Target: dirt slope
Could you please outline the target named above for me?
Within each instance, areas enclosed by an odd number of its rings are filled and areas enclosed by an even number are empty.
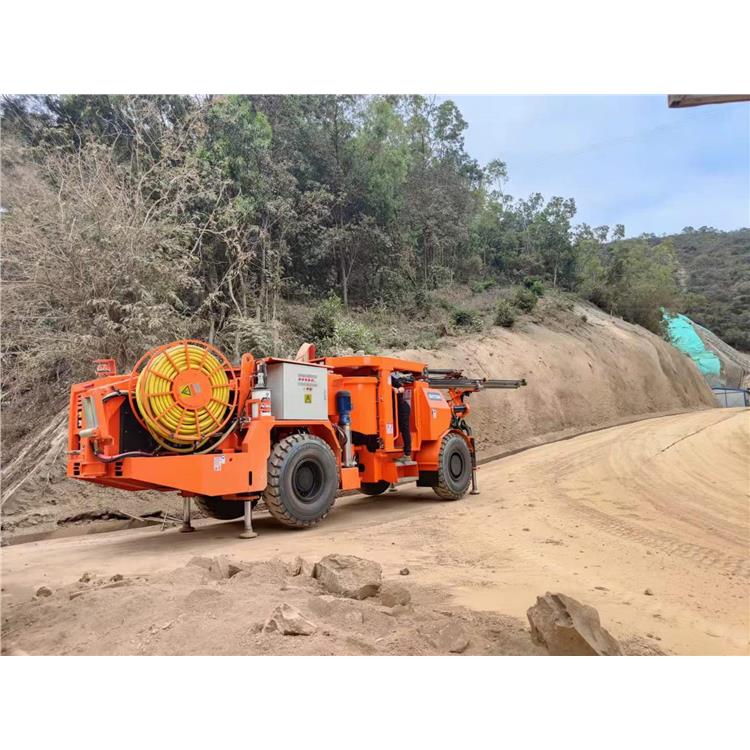
[[[718,356],[721,362],[722,377],[724,385],[737,388],[750,386],[750,355],[737,350],[725,342],[710,330],[694,323],[695,330],[707,348]]]
[[[471,396],[471,421],[481,451],[489,454],[517,446],[540,443],[554,437],[610,424],[644,415],[715,407],[716,403],[710,389],[693,362],[668,343],[644,329],[608,315],[590,305],[577,304],[570,310],[560,309],[542,301],[539,316],[510,330],[494,327],[489,335],[459,338],[439,350],[412,350],[399,353],[404,356],[425,361],[436,367],[462,366],[467,374],[500,378],[525,377],[529,384],[518,391],[488,391]]]
[[[435,653],[425,633],[450,618],[458,618],[470,637],[469,653],[534,653],[523,617],[537,594],[559,590],[599,609],[603,624],[633,653],[742,654],[750,652],[750,410],[713,410],[642,421],[539,447],[480,467],[481,494],[455,503],[438,501],[430,490],[407,485],[380,498],[357,496],[340,499],[325,523],[300,533],[278,528],[267,515],[257,517],[257,540],[239,540],[239,523],[203,522],[196,534],[140,530],[13,546],[2,549],[3,595],[3,649],[45,653]],[[352,607],[340,600],[326,601],[307,581],[289,582],[276,563],[266,563],[253,581],[205,585],[180,568],[195,555],[227,554],[252,563],[278,558],[288,562],[298,555],[312,561],[334,552],[359,555],[381,563],[385,577],[404,584],[412,591],[413,609],[385,616],[372,601]],[[258,624],[281,602],[287,600],[320,626],[320,633],[310,640],[257,633]],[[129,585],[69,599],[84,571],[96,576],[124,575]],[[32,598],[40,584],[54,589],[49,598]],[[405,565],[411,575],[398,576]]]
[[[495,327],[485,333],[447,338],[443,349],[402,351],[395,354],[423,361],[435,367],[462,366],[469,375],[490,377],[525,377],[530,385],[518,391],[489,391],[471,396],[471,420],[481,454],[490,455],[514,448],[541,443],[549,439],[650,414],[690,410],[717,406],[710,390],[692,362],[667,343],[642,328],[611,317],[589,305],[561,307],[559,299],[542,299],[534,317],[520,321],[512,330]],[[65,427],[50,435],[44,435],[30,453],[41,457],[35,475],[28,480],[29,464],[21,461],[3,472],[3,491],[20,487],[3,501],[3,536],[54,529],[81,514],[115,512],[138,515],[165,510],[178,514],[181,501],[174,493],[131,493],[106,490],[97,486],[63,479]]]

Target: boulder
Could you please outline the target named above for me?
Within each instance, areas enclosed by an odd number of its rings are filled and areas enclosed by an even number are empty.
[[[398,605],[406,605],[410,603],[411,599],[411,594],[407,588],[398,584],[390,582],[386,582],[381,585],[380,592],[380,600],[383,605],[387,607],[394,607]]]
[[[277,632],[283,635],[312,635],[317,629],[316,625],[305,618],[297,609],[286,603],[282,603],[273,611],[266,621],[263,627],[263,632]]]
[[[36,594],[37,597],[47,597],[52,596],[53,592],[48,586],[42,586],[37,589]]]
[[[356,599],[363,599],[377,595],[381,587],[382,573],[381,566],[376,562],[353,556],[333,554],[325,557],[314,565],[313,575],[325,589],[332,593]]]
[[[288,568],[290,576],[303,576],[312,577],[313,575],[314,566],[303,558],[299,556],[297,556],[292,563],[289,564]]]
[[[464,629],[459,622],[452,620],[439,629],[432,639],[433,643],[437,649],[444,652],[455,653],[463,653],[469,645],[469,640]]]
[[[230,578],[240,572],[241,568],[229,561],[226,556],[221,555],[212,559],[210,567],[208,569],[209,577],[216,580],[225,580]]]
[[[537,644],[546,648],[551,655],[624,655],[621,646],[601,624],[599,614],[596,609],[563,594],[547,592],[544,596],[538,596],[536,604],[526,612],[531,628],[531,638]]]

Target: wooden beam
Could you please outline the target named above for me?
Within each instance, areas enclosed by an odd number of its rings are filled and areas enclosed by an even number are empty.
[[[668,95],[668,108],[680,108],[698,106],[710,104],[728,103],[735,102],[750,101],[750,95],[698,95],[681,94],[677,95]]]

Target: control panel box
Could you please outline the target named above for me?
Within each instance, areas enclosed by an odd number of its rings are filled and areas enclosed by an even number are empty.
[[[267,386],[271,393],[271,413],[277,420],[328,420],[328,368],[301,363],[283,362],[272,362],[267,365]]]

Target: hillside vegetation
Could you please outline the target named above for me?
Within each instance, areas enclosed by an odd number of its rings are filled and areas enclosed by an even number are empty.
[[[481,166],[465,152],[463,135],[467,125],[454,103],[417,96],[225,96],[44,96],[4,98],[2,107],[3,233],[3,437],[16,440],[38,418],[63,402],[70,382],[89,377],[91,359],[112,356],[126,368],[151,346],[188,335],[214,342],[235,359],[244,350],[260,355],[293,353],[301,339],[314,340],[326,351],[429,346],[446,333],[477,331],[493,323],[510,328],[519,316],[531,313],[546,290],[582,296],[613,314],[659,331],[659,306],[679,307],[678,260],[671,240],[625,239],[625,228],[575,224],[576,206],[573,197],[512,197],[505,192],[506,166],[499,158]]]
[[[680,265],[684,270],[684,281],[685,293],[683,303],[684,312],[694,320],[712,331],[733,347],[750,353],[750,229],[746,228],[735,231],[725,232],[705,227],[696,230],[687,226],[682,233],[667,237],[676,247]]]

